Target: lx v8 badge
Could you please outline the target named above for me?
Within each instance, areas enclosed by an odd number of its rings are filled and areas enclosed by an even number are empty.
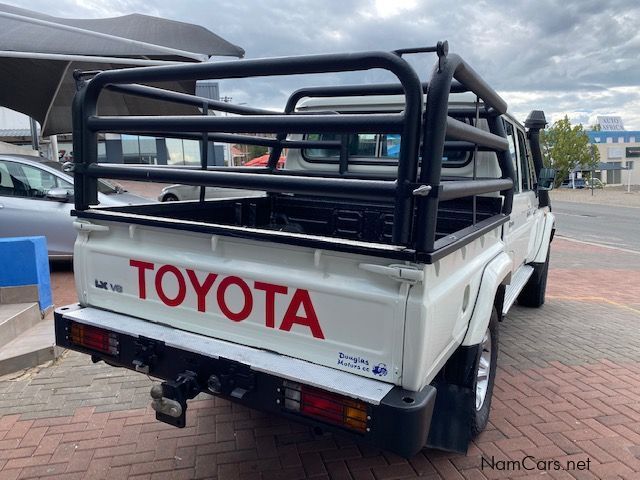
[[[110,283],[106,281],[102,281],[95,278],[94,283],[96,288],[114,292],[117,293],[123,293],[123,288],[121,285],[117,284]]]

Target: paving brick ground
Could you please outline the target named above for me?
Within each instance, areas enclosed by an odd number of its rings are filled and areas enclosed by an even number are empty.
[[[559,238],[554,242],[547,304],[538,310],[515,307],[501,326],[500,359],[489,428],[472,443],[467,456],[427,450],[408,460],[335,436],[315,437],[307,428],[203,395],[190,403],[187,428],[177,429],[156,422],[148,406],[151,381],[145,376],[91,362],[84,356],[71,352],[55,363],[0,381],[0,479],[34,478],[237,479],[390,479],[394,478],[467,479],[520,478],[586,479],[605,478],[640,479],[640,255],[576,243]],[[54,300],[59,305],[75,301],[71,272],[61,266],[53,272]],[[523,466],[534,470],[504,470],[509,462],[528,457]],[[554,470],[555,465],[572,466],[573,470]]]

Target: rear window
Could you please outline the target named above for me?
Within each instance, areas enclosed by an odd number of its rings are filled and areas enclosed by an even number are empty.
[[[381,163],[388,164],[397,164],[400,152],[401,134],[351,134],[349,138],[348,152],[350,158],[358,159],[357,164],[379,165]],[[336,163],[339,159],[339,149],[312,149],[304,149],[302,154],[305,159],[312,162]],[[471,159],[471,152],[445,149],[443,156],[443,166],[451,168],[465,166]],[[340,135],[328,133],[306,135],[304,139],[316,141],[340,141]]]
[[[353,134],[349,136],[349,147],[348,149],[349,157],[366,157],[375,158],[377,151],[378,135],[372,134]],[[305,149],[303,153],[306,159],[315,160],[339,159],[339,150],[335,149],[315,149]],[[306,140],[319,141],[340,141],[340,135],[329,133],[323,134],[310,134],[306,136]]]

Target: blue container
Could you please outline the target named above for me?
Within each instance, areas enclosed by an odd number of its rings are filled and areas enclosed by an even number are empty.
[[[50,280],[50,276],[46,238],[42,236],[31,237],[0,238],[0,287],[10,287],[30,285],[37,285],[38,289],[40,310],[43,311],[53,305]]]

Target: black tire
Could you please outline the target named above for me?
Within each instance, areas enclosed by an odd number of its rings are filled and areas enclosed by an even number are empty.
[[[169,194],[164,195],[162,201],[165,202],[170,202],[177,201],[179,200],[177,196],[173,194],[169,193]]]
[[[518,296],[518,303],[523,306],[533,308],[537,308],[543,305],[545,300],[546,289],[549,265],[550,251],[550,246],[544,263],[535,265],[533,273],[525,286]]]
[[[492,395],[495,381],[498,351],[499,331],[499,324],[497,312],[493,307],[487,333],[490,340],[490,347],[489,355],[490,363],[488,367],[488,373],[485,393],[479,406],[478,396],[480,395],[478,391],[479,373],[481,366],[482,354],[487,351],[484,340],[479,347],[474,371],[475,377],[473,385],[473,391],[476,396],[476,401],[473,406],[471,429],[472,438],[476,436],[485,429],[489,419]]]

